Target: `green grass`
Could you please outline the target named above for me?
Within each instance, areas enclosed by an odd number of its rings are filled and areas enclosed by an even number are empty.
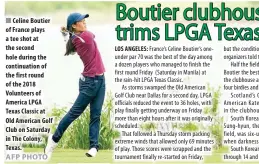
[[[50,161],[48,162],[28,163],[31,164],[48,164],[69,163],[115,163],[119,164],[121,163],[136,164],[151,163],[162,164],[167,163],[174,164],[179,163],[183,164],[183,163],[187,164],[187,162],[171,162],[173,161],[165,162],[112,162],[113,151],[111,150],[100,150],[95,158],[89,158],[85,156],[85,154],[87,150],[83,150],[65,149],[55,149],[55,150]],[[205,156],[204,163],[238,163],[236,162],[223,162],[221,158],[221,154],[226,152],[227,154],[228,150],[226,147],[212,153],[214,154],[212,155]],[[43,152],[43,149],[35,148],[29,148],[24,151],[26,152]],[[16,163],[6,162],[6,164],[22,164],[20,163]],[[198,162],[189,162],[189,164],[193,163],[193,164]],[[251,163],[253,162],[245,162],[247,163]],[[258,163],[259,162],[255,162],[253,163]]]
[[[89,140],[90,142],[89,135],[90,113],[90,106],[88,106],[86,110],[71,124],[63,135],[60,141],[59,140],[58,148],[67,149],[79,149],[83,150],[89,148]],[[100,121],[99,139],[98,143],[101,150],[108,150],[113,149],[113,143],[114,139],[120,138],[120,132],[114,129],[114,121],[112,121],[111,115],[114,111],[114,107],[113,102],[114,99],[111,92],[107,92],[105,102],[104,102],[101,116]],[[48,113],[48,116],[54,118],[54,121],[51,128],[51,132],[54,133],[57,127],[59,122],[65,115],[69,111],[68,107],[60,108],[53,107],[50,113]],[[39,145],[37,144],[31,144],[29,143],[23,144],[23,148],[44,148],[46,144],[47,140],[47,135],[43,135],[43,141],[44,143]]]

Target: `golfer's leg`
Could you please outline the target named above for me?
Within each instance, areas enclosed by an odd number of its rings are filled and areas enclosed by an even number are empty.
[[[53,138],[53,141],[58,142],[61,138],[63,134],[71,123],[81,115],[86,108],[88,104],[92,101],[94,93],[93,85],[89,79],[87,82],[84,82],[80,81],[80,91],[78,96],[75,102],[72,107],[69,111],[60,122],[52,138]]]
[[[98,89],[99,89],[96,95],[96,96],[90,104],[90,119],[89,132],[90,144],[90,148],[91,148],[95,147],[98,151],[99,147],[98,143],[100,124],[100,120],[101,112],[105,96],[105,79],[99,79],[98,82]]]

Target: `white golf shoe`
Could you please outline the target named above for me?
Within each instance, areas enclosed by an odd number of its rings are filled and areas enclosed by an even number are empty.
[[[52,153],[56,147],[57,145],[57,143],[52,140],[52,134],[50,134],[48,138],[47,145],[45,148],[44,153],[49,156],[47,157],[50,158],[52,154]]]
[[[95,157],[97,153],[97,149],[96,148],[92,148],[85,154],[89,157]]]

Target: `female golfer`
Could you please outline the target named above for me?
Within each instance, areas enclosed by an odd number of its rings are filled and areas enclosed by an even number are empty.
[[[98,151],[98,142],[99,134],[100,118],[102,107],[104,101],[105,95],[105,80],[104,75],[105,69],[102,61],[101,56],[96,43],[94,39],[96,36],[86,29],[85,17],[86,18],[90,16],[87,14],[83,15],[79,13],[73,13],[68,16],[67,21],[67,27],[61,27],[62,33],[69,31],[69,39],[67,43],[66,48],[65,56],[69,55],[75,52],[79,55],[84,65],[84,69],[79,80],[79,94],[76,100],[71,108],[68,112],[63,118],[60,122],[54,134],[50,134],[48,138],[47,145],[44,152],[50,156],[54,149],[57,145],[63,134],[72,122],[80,116],[84,111],[90,103],[90,117],[89,132],[90,144],[89,151],[85,154],[89,157],[94,157]]]

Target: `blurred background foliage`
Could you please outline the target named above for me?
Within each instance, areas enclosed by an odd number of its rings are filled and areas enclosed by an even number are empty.
[[[58,147],[65,149],[89,149],[89,132],[90,114],[90,110],[89,105],[84,112],[69,126],[67,130],[64,134],[59,142]],[[100,120],[100,130],[99,143],[100,149],[110,150],[113,149],[113,143],[114,139],[120,138],[120,132],[114,129],[114,125],[115,123],[112,119],[114,112],[114,107],[113,103],[114,99],[111,92],[108,92],[103,106],[102,113]],[[59,122],[65,115],[68,111],[70,109],[66,107],[61,108],[53,107],[49,116],[54,118],[54,123],[51,127],[51,132],[54,133]],[[47,136],[45,135],[41,137],[45,138],[44,139],[42,144],[37,144],[27,143],[23,144],[23,148],[45,148],[47,141]]]
[[[58,1],[41,1],[43,2],[36,1],[38,2],[32,1],[28,1],[10,2],[10,1],[5,3],[5,14],[20,15],[26,15],[31,13],[38,14],[51,13],[59,11],[65,11],[82,9],[83,10],[88,10],[107,11],[111,11],[115,8],[116,4],[115,0],[110,2],[94,1],[87,2],[83,1],[66,1],[62,2]]]
[[[191,7],[193,2],[180,2],[182,1],[174,2],[163,2],[155,1],[151,2],[123,1],[118,2],[114,1],[58,1],[21,1],[17,2],[13,1],[8,1],[10,2],[5,2],[5,15],[27,15],[32,13],[34,14],[38,14],[53,13],[61,11],[66,11],[77,10],[81,9],[86,11],[93,11],[102,12],[103,16],[109,13],[115,12],[117,2],[118,3],[123,3],[127,4],[127,7],[147,7],[153,5],[157,6],[157,3],[161,3],[161,8],[166,7],[178,7],[181,9],[188,7]],[[233,8],[237,6],[241,8],[248,7],[256,7],[259,3],[255,1],[249,1],[237,2],[231,1],[233,2],[225,2],[226,7]],[[208,7],[209,2],[200,2],[194,1],[198,3],[198,7]],[[220,7],[221,2],[214,2],[214,7]]]

